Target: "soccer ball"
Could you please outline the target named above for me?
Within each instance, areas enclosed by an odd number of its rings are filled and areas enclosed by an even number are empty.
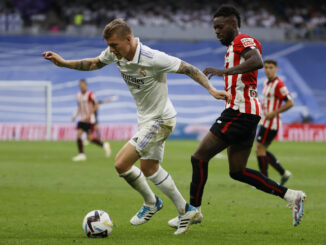
[[[109,236],[109,235],[112,231],[113,227],[113,223],[109,215],[105,212],[101,210],[93,210],[86,215],[83,221],[83,227],[84,231],[88,237],[95,238],[104,238]]]

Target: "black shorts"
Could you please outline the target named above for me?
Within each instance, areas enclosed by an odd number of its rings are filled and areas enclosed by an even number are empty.
[[[88,134],[92,132],[93,128],[93,125],[91,123],[83,122],[79,121],[77,125],[77,129],[81,129]]]
[[[278,130],[268,129],[262,126],[261,125],[259,132],[257,136],[257,142],[259,142],[265,145],[270,145],[272,141],[273,141],[276,136],[278,132]]]
[[[230,108],[224,110],[221,115],[212,126],[210,130],[214,135],[220,138],[224,141],[229,145],[235,145],[252,146],[256,135],[256,129],[261,117],[256,115],[244,113],[240,113],[239,110],[234,110]]]

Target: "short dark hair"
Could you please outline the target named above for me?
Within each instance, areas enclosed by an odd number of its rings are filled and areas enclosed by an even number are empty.
[[[108,40],[114,33],[118,33],[119,35],[124,37],[130,34],[132,35],[132,30],[130,26],[121,18],[117,18],[119,19],[115,19],[105,26],[102,35],[105,40]]]
[[[264,64],[272,64],[277,67],[277,61],[276,61],[272,59],[266,59],[264,62]]]
[[[213,18],[221,16],[225,17],[234,16],[236,17],[238,24],[239,29],[241,26],[241,20],[239,11],[232,5],[225,4],[221,5],[215,13]]]
[[[79,83],[86,83],[87,85],[87,83],[86,79],[80,79]]]

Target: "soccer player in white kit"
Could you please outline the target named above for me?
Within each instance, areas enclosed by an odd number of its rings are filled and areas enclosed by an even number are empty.
[[[168,96],[168,90],[166,80],[166,73],[179,73],[187,75],[207,89],[211,95],[217,99],[230,100],[230,94],[224,91],[220,91],[215,89],[204,74],[197,68],[179,59],[148,47],[142,44],[139,39],[134,37],[131,28],[121,19],[115,19],[104,28],[103,37],[109,47],[102,52],[98,57],[79,60],[66,60],[54,52],[49,51],[43,53],[44,58],[51,61],[58,66],[79,70],[96,70],[114,62],[120,71],[122,76],[135,100],[137,106],[138,128],[136,135],[130,141],[124,145],[115,158],[115,167],[120,176],[124,178],[130,185],[142,195],[144,203],[140,210],[130,221],[132,225],[140,225],[150,220],[153,215],[163,207],[163,201],[153,193],[147,182],[145,176],[151,181],[165,194],[170,198],[177,208],[179,215],[179,223],[174,235],[182,234],[187,231],[192,220],[198,215],[198,211],[191,205],[187,203],[178,190],[170,174],[159,165],[163,158],[165,141],[173,130],[176,124],[176,112]],[[133,164],[140,158],[140,169]]]

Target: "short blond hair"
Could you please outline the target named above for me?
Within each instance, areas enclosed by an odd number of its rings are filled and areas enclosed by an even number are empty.
[[[115,33],[119,33],[117,34],[121,37],[124,37],[128,35],[133,35],[131,27],[121,18],[116,18],[118,19],[115,19],[105,26],[102,35],[105,40],[107,40]]]

